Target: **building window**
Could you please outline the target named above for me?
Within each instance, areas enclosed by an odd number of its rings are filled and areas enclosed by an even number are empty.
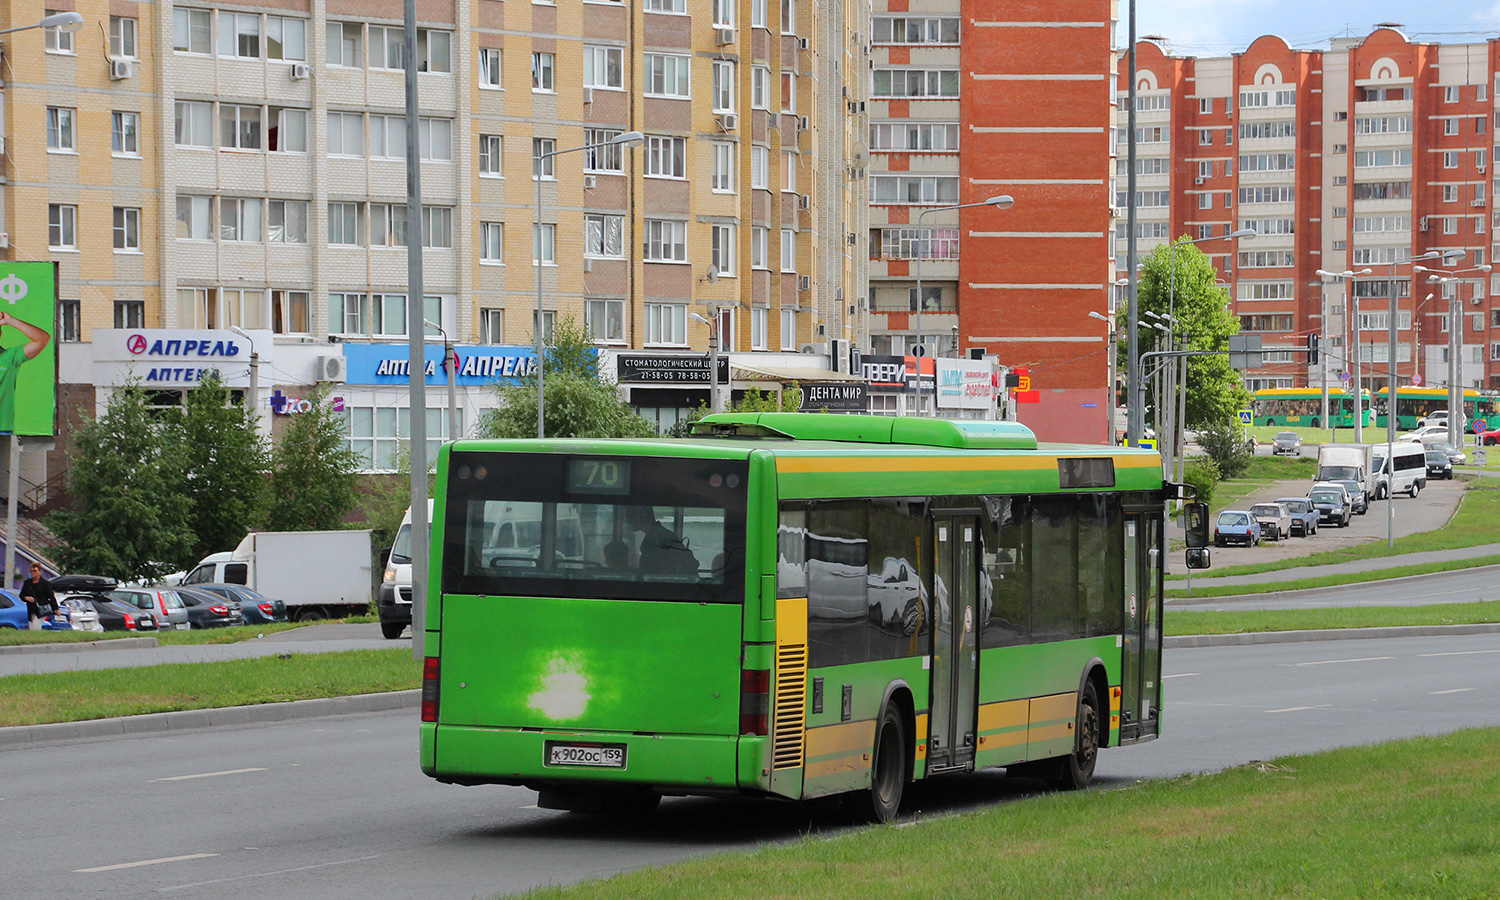
[[[1443,194],[1442,198],[1445,203],[1457,202],[1458,198],[1458,186],[1454,184],[1446,184],[1442,186]]]
[[[479,135],[479,176],[484,177],[503,177],[502,162],[502,135]]]
[[[751,106],[755,109],[769,109],[769,93],[770,71],[767,67],[753,66],[751,74],[751,89],[752,93]]]
[[[533,179],[541,179],[550,180],[555,178],[555,139],[533,138]]]
[[[213,137],[212,104],[204,102],[176,101],[175,106],[175,144],[180,147],[191,147],[209,149],[213,148]]]
[[[349,438],[348,447],[361,458],[365,470],[373,472],[396,472],[402,450],[409,445],[410,427],[410,411],[408,407],[370,406],[347,406],[345,414],[346,427]],[[427,459],[435,459],[443,441],[461,436],[464,428],[461,408],[458,425],[461,435],[447,435],[450,422],[448,411],[442,408],[433,407],[426,410]]]
[[[330,334],[363,334],[367,332],[367,325],[369,318],[369,297],[361,293],[346,293],[336,292],[329,294],[329,324],[328,329]]]
[[[304,244],[308,243],[308,203],[304,201],[270,200],[268,204],[268,239],[273,243]]]
[[[685,0],[646,0],[645,7],[645,11],[652,12],[682,14],[685,10]]]
[[[118,329],[141,328],[145,327],[144,314],[144,300],[116,300],[113,304],[114,327]]]
[[[206,196],[177,196],[176,201],[177,239],[185,240],[213,240],[214,198]]]
[[[796,343],[795,310],[785,308],[781,309],[781,323],[780,346],[783,351],[792,351],[797,349]]]
[[[503,89],[501,61],[502,57],[502,50],[498,48],[480,48],[479,53],[479,63],[480,79],[479,84],[481,88],[498,90]]]
[[[185,324],[190,328],[211,329],[217,328],[218,314],[217,291],[213,289],[197,288],[180,288],[178,292],[179,296],[179,308]]]
[[[685,139],[680,137],[648,136],[646,140],[646,154],[645,173],[646,177],[685,178]]]
[[[484,308],[479,310],[479,338],[481,344],[490,345],[496,345],[504,343],[504,309]]]
[[[768,328],[769,310],[764,307],[751,307],[751,350],[768,350]]]
[[[555,59],[554,53],[532,52],[532,87],[535,92],[555,92],[554,81]]]
[[[257,106],[241,106],[226,104],[221,104],[219,108],[220,112],[220,149],[261,150],[261,108]]]
[[[873,151],[909,151],[951,152],[959,150],[959,125],[955,123],[880,123],[870,125],[870,146]],[[1165,168],[1155,171],[1146,171],[1148,164],[1164,164],[1166,160],[1142,159],[1137,161],[1142,174],[1165,174]],[[1121,160],[1118,164],[1120,174],[1124,174],[1128,164]]]
[[[644,308],[645,314],[645,343],[649,345],[686,345],[685,325],[687,306],[682,304],[669,304],[647,303]]]
[[[959,70],[928,70],[878,69],[874,71],[872,96],[879,98],[909,98],[913,99],[934,98],[957,98],[959,94]]]
[[[1198,98],[1199,114],[1211,114],[1213,111],[1213,98],[1203,97]]]
[[[751,226],[751,269],[769,269],[769,228],[765,226]]]
[[[647,53],[644,58],[645,78],[644,90],[646,95],[686,99],[690,98],[690,57],[682,56]]]
[[[1442,166],[1446,169],[1458,168],[1458,160],[1459,154],[1455,151],[1444,151],[1442,158]]]
[[[260,242],[262,229],[262,201],[258,199],[242,199],[224,198],[219,201],[220,213],[220,240],[228,242]]]
[[[328,216],[328,245],[333,246],[361,246],[363,242],[363,225],[361,204],[349,202],[330,202]],[[179,200],[179,215],[181,210],[181,200]]]
[[[1446,86],[1444,89],[1444,103],[1457,103],[1460,99],[1461,86]]]
[[[113,207],[113,247],[116,251],[129,252],[140,252],[140,209],[128,207]]]
[[[731,309],[720,309],[718,317],[717,334],[720,352],[732,352],[736,350],[736,332],[735,311]]]
[[[328,153],[332,155],[361,157],[365,155],[363,126],[363,116],[358,113],[345,113],[329,112],[327,116],[328,126]]]
[[[882,229],[880,233],[879,252],[884,259],[935,259],[954,260],[959,258],[959,230],[955,228],[916,228],[905,227]]]
[[[769,149],[762,146],[751,146],[751,189],[769,189]]]
[[[77,342],[81,340],[81,305],[79,300],[59,299],[59,307],[61,328],[59,334],[59,342]]]
[[[139,154],[138,141],[139,117],[137,113],[116,111],[111,114],[111,147],[112,153],[120,155],[135,156]]]
[[[542,342],[546,343],[552,340],[556,315],[554,311],[548,310],[542,313],[540,326],[539,330],[535,311],[531,313],[532,343],[536,342],[535,335],[540,329]]]
[[[714,61],[712,70],[713,76],[713,111],[717,113],[732,113],[736,110],[735,95],[735,64],[731,61]]]
[[[395,26],[373,26],[369,26],[369,43],[368,66],[373,69],[403,70],[404,44],[404,28]]]
[[[619,215],[587,214],[585,218],[585,256],[607,258],[624,258],[623,238],[624,217]]]
[[[736,226],[731,224],[712,224],[711,262],[717,269],[721,276],[733,276],[735,272],[736,248],[735,249]]]
[[[588,299],[585,305],[585,323],[593,341],[603,343],[622,343],[625,339],[623,324],[624,320],[624,301],[613,299]]]
[[[734,15],[734,0],[712,0],[712,23],[715,28],[724,28],[733,27],[735,22]]]
[[[556,226],[552,224],[533,224],[533,250],[532,259],[533,265],[556,265],[555,248],[555,238]]]
[[[424,206],[421,211],[423,234],[423,247],[434,249],[453,249],[453,208],[441,206]]]
[[[273,290],[270,292],[271,302],[272,331],[278,334],[305,334],[311,332],[311,312],[310,295],[307,291]]]
[[[796,74],[792,72],[782,72],[781,77],[781,113],[796,114]]]
[[[327,61],[329,66],[356,68],[362,66],[361,44],[362,26],[358,23],[329,21],[326,28],[327,40]]]
[[[785,273],[791,273],[796,271],[796,232],[791,229],[781,229],[781,243],[780,266],[781,271]]]
[[[76,227],[77,207],[72,205],[48,204],[48,225],[49,247],[53,249],[61,249],[76,250]]]
[[[369,212],[370,226],[370,242],[372,246],[378,246],[398,248],[407,246],[408,221],[407,206],[403,204],[393,204],[371,203]]]
[[[292,153],[307,153],[307,110],[270,107],[267,116],[266,149],[272,152]]]
[[[110,57],[118,59],[134,59],[138,57],[137,44],[138,21],[135,17],[110,16]]]
[[[956,176],[875,176],[871,177],[871,202],[875,204],[896,205],[921,204],[940,204],[957,203],[959,180]]]
[[[752,0],[751,7],[751,27],[767,27],[768,22],[767,17],[767,0]]]
[[[727,142],[713,142],[712,147],[713,163],[711,189],[715,192],[732,193],[734,189],[733,175],[734,167],[734,144]]]
[[[644,224],[645,232],[643,254],[645,261],[664,262],[682,262],[686,260],[686,223],[681,221],[647,219]]]
[[[621,145],[611,142],[621,134],[621,130],[586,129],[584,133],[587,148],[584,152],[584,167],[586,171],[623,173],[623,149]]]
[[[874,17],[872,25],[873,42],[877,44],[958,44],[960,36],[958,17]]]
[[[74,53],[74,32],[65,31],[57,27],[44,28],[44,48],[46,52],[70,54]],[[43,18],[57,14],[59,10],[43,9]]]
[[[173,11],[174,19],[173,39],[175,51],[207,55],[212,53],[212,30],[209,10],[175,7]],[[69,42],[71,47],[71,35]]]
[[[48,149],[53,151],[76,152],[74,124],[75,109],[49,106],[46,110],[46,136]]]
[[[623,89],[623,47],[585,46],[583,52],[584,74],[584,83],[586,87],[605,89]]]
[[[406,155],[406,143],[405,120],[403,116],[370,115],[369,120],[369,154],[371,158],[399,159],[404,160]]]
[[[268,320],[267,293],[263,288],[253,290],[221,290],[220,294],[223,316],[221,320],[225,326],[238,326],[244,328],[265,328]]]
[[[780,30],[782,34],[796,34],[796,5],[795,0],[781,0],[781,17]]]
[[[232,13],[220,10],[218,15],[219,39],[219,56],[260,59],[260,18],[258,14],[250,13]]]
[[[266,44],[267,58],[290,61],[302,61],[307,59],[306,50],[306,36],[307,20],[300,18],[273,16],[267,16],[267,29]]]
[[[419,159],[426,161],[452,161],[452,120],[445,118],[420,118],[418,124]]]
[[[503,223],[495,222],[483,222],[480,228],[481,251],[480,255],[481,263],[493,265],[503,265]]]

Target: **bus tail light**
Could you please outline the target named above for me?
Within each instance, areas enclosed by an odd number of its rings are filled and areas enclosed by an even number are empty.
[[[437,719],[439,692],[438,682],[439,668],[439,659],[435,657],[424,657],[423,678],[421,692],[421,721],[425,723],[429,722],[436,723]]]
[[[764,735],[769,734],[768,714],[769,710],[770,672],[765,670],[744,670],[742,674],[739,734]]]

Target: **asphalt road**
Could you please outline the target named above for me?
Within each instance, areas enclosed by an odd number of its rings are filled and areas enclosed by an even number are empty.
[[[409,711],[9,751],[4,757],[12,776],[0,788],[7,823],[7,897],[207,898],[297,897],[301,900],[366,900],[389,897],[466,898],[515,893],[537,885],[565,883],[714,852],[743,849],[848,827],[841,818],[783,803],[669,798],[649,820],[605,819],[534,809],[535,794],[519,788],[442,786],[423,777],[416,767],[416,721]],[[1500,722],[1492,687],[1500,681],[1500,635],[1244,646],[1170,651],[1166,656],[1166,737],[1146,745],[1105,751],[1098,767],[1102,787],[1126,786],[1137,780],[1221,769],[1257,760]],[[986,772],[915,787],[906,814],[943,814],[1033,794],[1037,785]]]

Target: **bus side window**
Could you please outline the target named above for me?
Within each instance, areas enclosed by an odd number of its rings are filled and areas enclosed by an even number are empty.
[[[777,537],[777,599],[805,598],[807,594],[806,545],[806,530],[807,512],[805,503],[788,503],[781,506]]]
[[[1029,541],[1029,505],[1025,497],[985,497],[984,501],[987,511],[982,530],[984,544],[980,580],[981,595],[989,591],[989,608],[981,638],[983,648],[1024,645],[1030,642],[1031,560],[1023,549]]]

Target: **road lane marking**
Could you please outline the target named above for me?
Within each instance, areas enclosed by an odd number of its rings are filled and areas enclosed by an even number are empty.
[[[268,877],[341,865],[366,861],[378,858],[381,854],[375,854],[355,858],[259,873],[253,873],[194,883],[159,888],[159,892],[176,891],[252,878]]]
[[[255,772],[268,771],[263,767],[247,768],[188,775],[165,777],[151,780],[154,782],[165,782],[187,780]]]
[[[1443,695],[1474,691],[1474,688],[1462,688],[1460,689],[1453,689],[1430,692],[1431,695]]]
[[[103,866],[73,870],[76,873],[93,873],[138,867],[174,862],[213,857],[220,855],[215,853],[199,853],[193,854]]]
[[[1475,650],[1473,651],[1460,651],[1420,654],[1422,658],[1488,654],[1500,653],[1500,650]]]
[[[1313,706],[1303,706],[1270,710],[1263,711],[1268,714],[1315,710],[1329,708],[1332,704],[1324,704]]]
[[[1188,677],[1199,676],[1201,673],[1193,673],[1181,673],[1161,676],[1162,680],[1180,677]]]
[[[1324,665],[1372,661],[1390,660],[1396,658],[1392,656],[1383,656],[1379,657],[1356,658],[1307,662],[1292,664],[1288,664],[1289,667],[1308,667]]]

